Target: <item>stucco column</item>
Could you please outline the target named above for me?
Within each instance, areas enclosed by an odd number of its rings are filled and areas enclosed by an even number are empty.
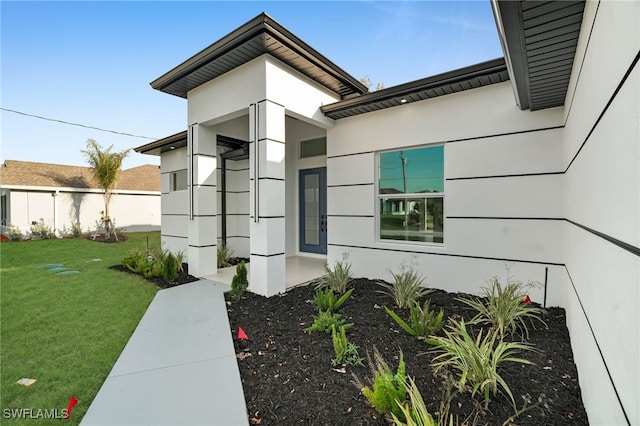
[[[250,128],[250,276],[249,283],[251,291],[268,297],[285,291],[285,131],[285,110],[283,106],[267,100],[250,105],[249,122]]]
[[[197,124],[189,126],[188,143],[188,189],[189,193],[188,254],[189,274],[200,277],[217,273],[217,220],[216,213],[217,205],[216,182],[217,178],[216,173],[217,162],[216,153],[217,149],[215,132]]]

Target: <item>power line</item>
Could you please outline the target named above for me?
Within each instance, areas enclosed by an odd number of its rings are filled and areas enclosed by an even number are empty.
[[[14,110],[6,108],[0,107],[0,111],[1,110],[18,114],[39,119],[54,122],[96,130],[120,135],[132,137],[153,140],[159,139],[155,138],[138,135],[106,129],[96,127],[82,124],[78,123],[69,122],[62,120],[49,118]]]

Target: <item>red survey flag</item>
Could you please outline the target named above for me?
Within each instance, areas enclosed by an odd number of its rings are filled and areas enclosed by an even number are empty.
[[[63,417],[65,418],[63,419],[67,419],[70,417],[72,410],[78,402],[78,400],[73,396],[72,395],[68,404],[66,412]]]
[[[238,339],[243,340],[249,340],[248,336],[247,335],[242,328],[243,327],[239,327],[238,330]]]

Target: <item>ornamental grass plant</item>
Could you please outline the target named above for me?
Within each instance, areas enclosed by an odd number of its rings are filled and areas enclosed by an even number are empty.
[[[404,267],[398,274],[390,270],[393,279],[393,283],[388,283],[379,281],[378,284],[385,290],[380,290],[380,292],[388,295],[393,299],[395,304],[400,308],[408,308],[417,300],[429,294],[433,291],[425,287],[425,278],[412,267]]]
[[[333,269],[327,264],[325,268],[326,275],[321,278],[317,288],[324,288],[328,287],[338,294],[343,294],[347,291],[347,287],[351,279],[351,264],[347,261],[345,256],[342,261],[336,261],[334,265]]]
[[[404,417],[404,421],[393,413],[391,415],[396,426],[442,426],[428,411],[425,403],[420,392],[417,387],[413,378],[409,377],[404,385],[409,398],[409,402],[396,401]],[[450,425],[453,426],[453,417],[450,417]]]
[[[491,282],[491,287],[482,287],[482,293],[486,301],[476,298],[463,298],[457,299],[479,312],[469,323],[478,324],[488,323],[495,332],[502,338],[507,335],[519,334],[524,339],[528,339],[529,333],[528,324],[533,326],[535,320],[546,326],[542,318],[543,310],[529,303],[525,303],[526,293],[524,289],[524,285],[520,282],[511,281],[507,278],[507,284],[502,286],[498,278],[494,277]]]
[[[499,368],[502,363],[513,362],[524,364],[532,364],[529,360],[516,356],[519,352],[534,350],[532,345],[522,342],[504,342],[497,332],[485,332],[481,329],[474,339],[467,329],[464,320],[457,320],[451,319],[449,324],[445,329],[445,336],[431,336],[426,341],[435,347],[432,351],[436,354],[431,363],[436,373],[446,369],[455,374],[458,379],[458,389],[462,392],[470,390],[473,397],[480,392],[484,397],[484,405],[486,409],[492,397],[496,395],[499,387],[504,390],[515,408],[516,404],[509,386],[500,374]]]
[[[217,268],[219,269],[231,266],[230,260],[234,253],[234,250],[230,248],[224,243],[220,243],[217,247]]]

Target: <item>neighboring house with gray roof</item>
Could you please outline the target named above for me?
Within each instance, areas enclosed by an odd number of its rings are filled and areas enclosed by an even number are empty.
[[[153,88],[187,100],[187,131],[138,147],[137,151],[162,157],[162,240],[171,251],[186,250],[190,273],[200,277],[216,274],[216,247],[221,241],[250,259],[250,291],[270,296],[286,291],[287,257],[302,256],[325,259],[331,266],[347,254],[353,276],[389,280],[389,272],[409,263],[426,276],[429,287],[477,294],[492,276],[504,277],[507,263],[513,276],[542,283],[530,289],[531,299],[544,305],[564,307],[584,402],[591,424],[623,425],[640,424],[640,347],[638,343],[640,260],[640,2],[601,1],[492,1],[492,5],[504,57],[370,93],[355,79],[266,14],[259,15],[150,83]]]
[[[41,221],[59,231],[78,222],[84,232],[95,229],[104,208],[102,190],[95,184],[90,167],[10,160],[6,160],[0,167],[0,175],[1,225],[14,225],[27,232],[32,223]],[[131,231],[156,230],[160,228],[160,171],[157,165],[144,165],[122,171],[111,199],[111,216],[115,219],[116,227]]]

